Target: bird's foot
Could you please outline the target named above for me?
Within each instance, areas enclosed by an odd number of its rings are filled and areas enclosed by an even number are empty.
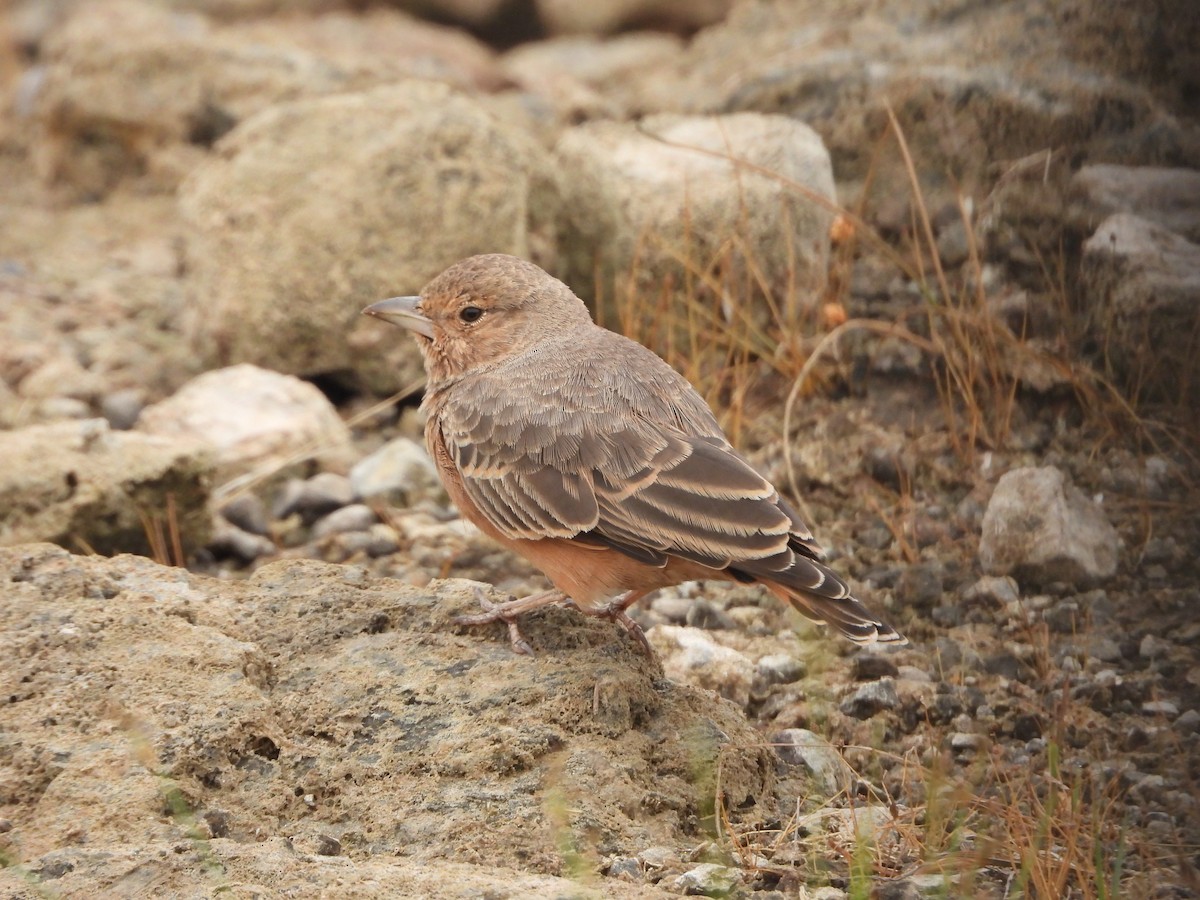
[[[647,594],[646,590],[626,590],[626,592],[602,606],[580,606],[573,600],[565,600],[563,605],[573,607],[587,616],[610,620],[623,627],[651,659],[655,659],[654,649],[646,638],[646,633],[629,615],[628,609]]]
[[[519,654],[533,656],[534,652],[532,645],[521,634],[517,621],[520,615],[538,607],[560,602],[564,599],[561,592],[554,590],[540,592],[520,599],[514,598],[501,603],[494,603],[481,588],[476,587],[475,594],[480,606],[485,611],[479,614],[459,616],[453,620],[455,625],[466,626],[474,626],[502,622],[506,625],[512,649]]]

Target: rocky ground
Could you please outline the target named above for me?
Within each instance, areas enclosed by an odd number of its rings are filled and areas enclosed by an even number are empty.
[[[6,896],[817,897],[1200,897],[1200,516],[1196,515],[1200,230],[1197,23],[1185,4],[889,3],[726,2],[429,0],[394,6],[262,0],[0,2],[0,697],[0,888]],[[539,589],[542,576],[468,527],[445,499],[420,440],[418,356],[406,337],[357,313],[371,300],[413,291],[457,258],[485,250],[521,254],[569,281],[605,321],[644,340],[695,380],[747,456],[798,502],[838,568],[911,642],[874,653],[827,636],[753,589],[701,582],[662,592],[635,611],[658,657],[646,659],[619,628],[558,608],[532,616],[525,630],[538,655],[514,656],[502,628],[453,626],[479,599]]]

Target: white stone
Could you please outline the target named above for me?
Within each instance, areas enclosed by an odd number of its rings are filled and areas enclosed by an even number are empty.
[[[241,472],[267,460],[286,460],[311,453],[312,457],[342,464],[351,451],[350,433],[327,398],[314,386],[295,377],[244,364],[204,373],[184,385],[176,394],[143,410],[136,430],[148,434],[193,439],[211,448],[222,468]]]

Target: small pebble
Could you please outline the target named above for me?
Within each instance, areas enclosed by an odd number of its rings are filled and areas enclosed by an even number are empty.
[[[788,684],[793,683],[804,676],[806,668],[803,662],[787,654],[772,654],[761,658],[756,665],[756,674],[759,680],[765,684]]]
[[[1148,715],[1160,715],[1172,720],[1176,718],[1179,713],[1177,705],[1173,702],[1169,700],[1154,700],[1145,702],[1141,706],[1142,712]]]
[[[209,545],[210,550],[219,557],[234,557],[244,563],[250,563],[262,557],[276,553],[276,545],[267,538],[247,532],[228,522],[217,518],[214,533]]]
[[[272,512],[275,519],[284,518],[294,513],[300,513],[309,521],[352,503],[355,498],[349,479],[336,473],[324,472],[304,481],[293,479],[287,482]]]
[[[246,532],[253,534],[265,536],[269,534],[270,525],[265,505],[260,498],[253,494],[245,493],[236,497],[220,507],[219,512],[227,521]]]
[[[866,719],[882,711],[897,708],[899,701],[893,680],[886,677],[880,680],[864,683],[849,697],[841,703],[839,708],[844,714],[860,719]]]
[[[128,430],[134,427],[145,405],[145,394],[140,388],[126,388],[105,395],[101,400],[100,411],[103,416],[115,430]]]

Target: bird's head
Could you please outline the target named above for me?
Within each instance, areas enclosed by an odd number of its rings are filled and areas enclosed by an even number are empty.
[[[568,329],[591,325],[591,317],[585,305],[567,286],[532,263],[502,253],[470,257],[451,266],[426,285],[419,296],[397,297],[377,302],[362,311],[412,331],[423,354],[427,373],[432,382],[490,366],[526,351]]]

